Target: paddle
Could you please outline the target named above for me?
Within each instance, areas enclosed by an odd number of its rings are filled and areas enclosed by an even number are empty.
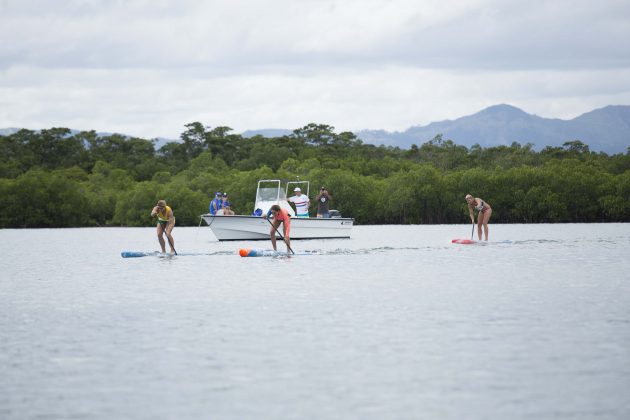
[[[473,240],[473,238],[475,225],[473,222],[472,226],[471,235],[471,240]]]
[[[291,252],[291,253],[295,255],[295,253],[292,249],[289,244],[286,240],[278,230],[268,218],[264,218],[267,220],[274,230],[274,233],[278,233],[278,234],[285,243],[287,246],[287,247]]]
[[[169,243],[169,244],[173,250],[175,255],[178,255],[176,250],[175,250],[174,246],[171,241],[171,240],[167,233],[166,235],[167,239]],[[162,233],[165,234],[166,232],[166,225],[162,225],[164,226],[163,231]]]

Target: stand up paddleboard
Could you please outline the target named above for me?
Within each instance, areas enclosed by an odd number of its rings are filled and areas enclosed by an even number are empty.
[[[170,258],[174,257],[180,254],[163,253],[156,251],[149,252],[133,251],[124,251],[120,253],[122,258],[130,258],[151,257],[166,258]]]
[[[124,258],[136,258],[150,256],[156,256],[160,253],[156,251],[152,252],[146,252],[128,251],[125,251],[121,252],[121,257]]]
[[[493,242],[485,241],[477,241],[470,239],[465,239],[461,238],[463,239],[452,239],[451,243],[458,244],[475,244],[479,245],[506,244],[511,244],[512,242],[513,241],[507,240]]]
[[[294,254],[288,254],[285,252],[271,250],[257,249],[239,249],[238,254],[242,257],[278,257],[282,256],[305,255],[315,255],[318,253],[315,251],[308,251],[298,252]]]
[[[452,239],[452,241],[450,242],[457,244],[474,244],[475,242],[474,240],[470,239]]]

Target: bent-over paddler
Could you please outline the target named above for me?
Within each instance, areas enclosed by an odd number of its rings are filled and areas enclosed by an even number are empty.
[[[152,218],[157,216],[157,234],[162,253],[166,253],[164,235],[165,233],[170,246],[171,253],[176,253],[174,246],[174,240],[172,236],[172,231],[175,225],[175,218],[171,207],[167,206],[165,200],[159,200],[151,213]]]

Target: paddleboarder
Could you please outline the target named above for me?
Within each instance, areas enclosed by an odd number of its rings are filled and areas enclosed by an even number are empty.
[[[279,227],[282,222],[283,224],[284,240],[287,247],[287,253],[291,251],[290,242],[290,223],[291,225],[290,216],[287,211],[288,210],[282,209],[279,205],[275,204],[271,206],[271,207],[267,215],[263,215],[263,218],[267,218],[273,215],[273,219],[272,226],[270,232],[270,237],[273,249],[276,251],[276,236],[275,234]]]
[[[161,247],[162,253],[166,253],[164,235],[165,233],[170,246],[171,253],[176,253],[174,246],[174,240],[172,236],[172,231],[175,225],[175,218],[172,209],[168,206],[166,204],[165,200],[159,200],[150,215],[158,218],[157,225],[157,236]]]
[[[488,241],[488,224],[490,217],[492,213],[492,209],[490,205],[486,202],[480,198],[475,198],[470,194],[465,195],[465,199],[468,204],[469,212],[472,224],[475,224],[474,217],[474,210],[478,210],[477,225],[478,235],[478,239],[481,240],[482,238],[482,225],[485,236],[485,241]]]

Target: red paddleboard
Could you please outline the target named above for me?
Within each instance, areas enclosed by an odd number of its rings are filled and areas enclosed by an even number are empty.
[[[452,243],[461,244],[474,244],[475,242],[474,240],[470,239],[452,239]]]

